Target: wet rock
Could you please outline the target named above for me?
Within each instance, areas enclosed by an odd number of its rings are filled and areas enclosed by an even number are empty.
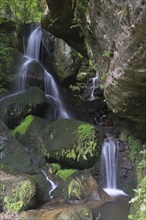
[[[106,201],[110,199],[110,196],[101,189],[103,188],[99,187],[99,186],[95,180],[89,172],[84,171],[82,172],[77,172],[73,174],[65,180],[62,184],[57,187],[53,193],[54,197],[58,196],[65,199],[67,203],[72,204],[77,204],[94,201],[94,202],[99,201]]]
[[[5,124],[1,121],[0,122],[0,163],[1,170],[4,170],[9,171],[13,173],[23,173],[32,172],[34,168],[34,167],[32,164],[32,162],[29,156],[22,145],[17,141],[13,138],[9,130]]]
[[[0,183],[1,193],[0,200],[2,207],[3,205],[3,210],[16,211],[20,211],[25,210],[31,207],[32,207],[34,201],[34,197],[36,193],[36,190],[35,183],[26,176],[17,176],[11,175],[1,171],[0,174]]]
[[[26,84],[28,87],[32,87],[34,86],[39,88],[43,90],[44,88],[44,70],[42,66],[37,62],[34,61],[30,63],[28,67],[27,73],[27,77]]]
[[[12,128],[19,124],[23,118],[32,113],[34,113],[38,112],[43,105],[45,101],[45,96],[43,92],[39,88],[35,87],[28,89],[21,92],[16,93],[9,95],[2,99],[1,98],[0,107],[0,119],[6,122],[9,127]]]
[[[50,204],[50,207],[44,209],[36,210],[27,211],[20,214],[19,219],[24,220],[28,219],[31,220],[35,220],[33,219],[40,220],[70,220],[74,219],[79,220],[93,220],[93,218],[92,213],[88,207],[84,205],[76,206],[71,206],[64,204],[59,204],[60,203],[55,204],[54,202],[54,208],[53,206],[52,209]],[[59,206],[60,207],[55,207],[58,204]]]

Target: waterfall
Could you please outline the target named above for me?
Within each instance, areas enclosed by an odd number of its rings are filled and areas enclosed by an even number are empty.
[[[108,188],[117,189],[117,171],[118,153],[118,146],[116,142],[110,137],[109,137],[105,139],[102,146],[102,159],[105,166],[105,171],[106,177],[105,188]]]
[[[105,178],[104,183],[105,181],[104,188],[105,186],[104,190],[109,194],[114,196],[115,195],[121,194],[126,195],[123,191],[118,189],[118,178],[117,174],[118,162],[118,142],[116,141],[111,137],[107,137],[104,141],[102,145],[102,150],[101,154],[102,166],[104,165],[105,169]]]
[[[88,101],[92,101],[96,99],[95,94],[94,96],[95,89],[97,89],[99,85],[99,75],[96,71],[96,76],[92,78],[87,81],[87,86],[86,93],[88,96]]]
[[[49,178],[45,172],[44,170],[41,170],[44,175],[45,176],[47,181],[51,184],[51,190],[49,191],[49,195],[50,199],[54,197],[50,194],[55,190],[55,189],[57,186],[53,181],[49,179]]]
[[[43,66],[40,61],[40,51],[42,35],[42,32],[40,27],[39,27],[34,30],[33,30],[28,39],[28,43],[27,44],[25,53],[23,58],[25,59],[19,70],[19,80],[18,91],[24,91],[22,90],[26,89],[27,79],[28,68],[31,63],[35,61],[36,62],[41,66],[44,71],[44,86],[45,94],[47,101],[48,102],[53,105],[53,112],[52,110],[53,116],[52,115],[53,120],[56,120],[62,118],[66,118],[66,119],[70,118],[70,117],[66,110],[63,102],[59,93],[59,91],[56,83],[52,76]]]

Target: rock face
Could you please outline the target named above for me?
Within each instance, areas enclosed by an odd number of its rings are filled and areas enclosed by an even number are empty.
[[[133,0],[123,3],[123,1],[112,0],[108,1],[84,0],[86,1],[75,0],[77,1],[72,1],[73,7],[66,6],[67,5],[66,1],[60,6],[60,10],[58,10],[59,2],[55,8],[56,1],[48,1],[49,15],[55,14],[55,19],[51,29],[50,27],[50,20],[46,20],[46,26],[50,32],[57,36],[60,30],[56,28],[56,33],[53,29],[54,25],[62,28],[61,24],[63,24],[67,34],[70,26],[71,29],[71,23],[68,22],[68,17],[62,16],[61,11],[65,10],[65,6],[67,7],[67,12],[73,15],[73,11],[79,27],[84,36],[85,41],[89,57],[93,60],[96,66],[97,63],[100,76],[104,76],[105,80],[103,81],[104,85],[104,93],[108,105],[111,110],[121,116],[128,118],[137,122],[146,123],[146,113],[144,110],[146,107],[146,55],[145,51],[146,43],[146,29],[145,25],[146,19],[146,2],[143,0],[139,1]],[[58,36],[66,40],[64,36]],[[77,45],[78,43],[75,39],[74,43]],[[73,36],[72,32],[69,32],[71,36]],[[76,46],[76,49],[80,50]]]
[[[64,0],[60,2],[61,1],[54,0],[56,1],[47,0],[47,3],[49,7],[49,10],[46,10],[44,17],[42,20],[42,26],[48,31],[55,35],[56,37],[64,39],[69,45],[78,50],[83,54],[86,56],[87,56],[85,47],[84,46],[84,39],[83,35],[80,35],[80,31],[81,31],[75,19],[74,18],[74,13],[76,2],[77,1]]]

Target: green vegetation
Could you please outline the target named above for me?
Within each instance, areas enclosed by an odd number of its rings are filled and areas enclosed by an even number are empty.
[[[7,79],[12,72],[13,58],[13,51],[14,49],[12,48],[13,38],[13,33],[10,37],[10,35],[6,33],[0,33],[0,94],[1,94],[7,91],[5,87],[6,83],[6,77]]]
[[[30,115],[26,117],[24,121],[22,121],[20,125],[15,128],[12,132],[12,135],[15,137],[17,133],[21,135],[25,134],[25,133],[27,129],[33,121],[34,119],[35,118],[31,115]]]
[[[32,199],[32,196],[34,196],[34,189],[30,181],[26,180],[22,183],[22,184],[18,186],[13,190],[13,194],[11,195],[9,195],[5,196],[4,201],[5,207],[10,211],[21,211],[27,207],[27,204],[29,204],[31,199]]]
[[[129,143],[130,147],[130,151],[129,156],[132,162],[133,163],[137,162],[136,161],[137,156],[139,153],[141,149],[141,141],[138,139],[134,137],[126,130],[122,130],[121,134],[120,135],[120,139],[121,141],[125,141]]]
[[[58,176],[63,180],[67,179],[67,178],[78,170],[75,169],[61,169],[57,171],[56,176]]]
[[[111,51],[106,50],[108,51],[103,51],[103,55],[101,56],[109,58],[111,55]]]
[[[20,24],[21,23],[27,23],[36,22],[40,22],[41,16],[42,15],[41,8],[41,2],[38,0],[29,0],[25,1],[15,0],[1,0],[0,3],[0,7],[1,11],[0,15],[1,17],[5,17],[11,20],[13,20]]]
[[[62,169],[60,164],[56,163],[52,163],[51,166],[53,170],[53,174],[54,172],[56,176],[58,176],[63,180],[64,180],[74,173],[75,172],[78,170],[74,169]]]
[[[79,200],[83,198],[82,197],[84,193],[84,188],[81,181],[77,178],[75,179],[74,179],[69,183],[68,188],[68,198],[72,198],[77,199]]]
[[[52,163],[51,166],[53,170],[53,173],[57,173],[61,168],[61,165],[57,163]]]
[[[128,216],[130,220],[145,220],[146,218],[146,176],[143,175],[143,170],[145,173],[146,167],[146,160],[145,162],[146,154],[146,150],[144,150],[140,152],[143,156],[143,158],[139,164],[138,165],[137,170],[137,174],[138,184],[137,189],[134,189],[135,194],[134,198],[131,199],[130,203],[132,203],[132,208],[130,212],[130,215]]]
[[[80,159],[87,160],[87,156],[93,157],[94,156],[98,155],[96,139],[96,132],[94,127],[88,124],[82,124],[84,125],[80,125],[77,130],[77,135],[78,139],[76,144],[74,145],[72,149],[65,149],[67,148],[62,149],[61,153],[64,157],[79,161]]]

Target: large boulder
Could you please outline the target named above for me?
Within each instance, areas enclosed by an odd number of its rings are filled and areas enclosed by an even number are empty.
[[[82,203],[94,201],[94,202],[101,201],[99,202],[104,201],[104,202],[110,199],[110,196],[105,192],[103,190],[97,183],[90,173],[85,171],[81,171],[74,173],[69,177],[52,192],[52,194],[55,196],[53,197],[58,196],[65,199],[67,203],[74,204],[78,203]]]
[[[21,92],[11,94],[1,99],[0,104],[0,119],[6,122],[10,128],[12,128],[19,124],[21,120],[29,114],[35,113],[39,111],[42,107],[45,101],[45,97],[44,93],[40,89],[36,87],[33,87],[29,89]]]
[[[28,116],[19,126],[14,129],[13,133],[18,140],[29,150],[36,160],[42,156],[49,160],[54,160],[66,165],[76,168],[92,167],[97,159],[100,153],[100,143],[102,139],[102,133],[94,126],[84,122],[79,121],[72,119],[65,119],[59,120],[55,122],[49,122],[45,123],[45,121],[36,117],[32,116]],[[26,124],[27,124],[27,129],[24,128]],[[26,122],[29,121],[30,123]],[[22,131],[25,130],[25,132]]]
[[[0,159],[1,157],[0,164],[0,168],[3,170],[9,171],[13,173],[25,173],[34,172],[34,167],[30,157],[27,153],[23,146],[16,140],[14,139],[10,133],[10,132],[6,125],[1,121],[0,122]]]

